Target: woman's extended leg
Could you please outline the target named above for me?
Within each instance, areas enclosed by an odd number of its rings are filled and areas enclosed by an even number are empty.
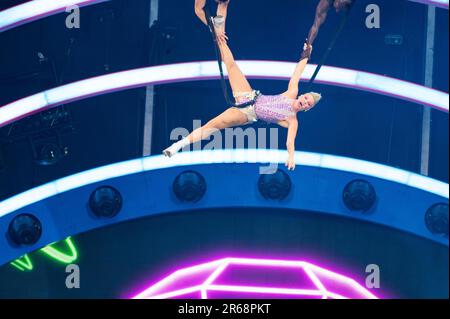
[[[175,143],[171,146],[162,152],[168,157],[171,157],[179,151],[186,146],[208,138],[216,131],[231,127],[243,125],[248,123],[248,119],[246,115],[236,108],[229,108],[224,112],[210,121],[202,127],[195,130],[187,137]]]
[[[232,88],[233,93],[239,92],[240,93],[248,93],[253,91],[245,76],[239,68],[236,63],[233,55],[229,47],[226,42],[227,38],[225,35],[227,13],[229,2],[220,1],[218,6],[217,13],[218,16],[222,16],[224,19],[224,23],[222,27],[217,30],[219,35],[223,33],[224,37],[219,36],[218,41],[222,57],[222,59],[226,66],[228,72],[230,84]]]
[[[230,108],[200,128],[195,130],[187,137],[175,143],[167,149],[163,151],[164,155],[171,157],[184,147],[193,143],[209,138],[216,131],[231,127],[243,125],[248,123],[249,119],[246,114],[236,108]],[[235,61],[232,53],[225,40],[227,39],[223,39],[217,43],[219,43],[223,62],[224,62],[227,68],[230,83],[234,96],[253,93],[253,91],[245,76],[239,68]],[[226,20],[228,2],[219,5],[218,11],[218,15],[222,15]]]
[[[247,116],[236,108],[229,108],[221,114],[210,121],[202,127],[195,130],[188,136],[190,143],[194,143],[208,138],[212,134],[216,131],[221,130],[232,127],[243,125],[248,122]]]
[[[245,93],[252,92],[253,90],[244,74],[242,72],[239,67],[236,63],[233,55],[230,49],[225,42],[220,43],[220,48],[222,56],[222,59],[226,66],[228,73],[229,80],[233,93],[233,94],[238,93]]]
[[[235,126],[243,125],[249,122],[248,116],[238,109],[236,108],[230,108],[212,120],[202,127],[194,131],[187,137],[174,144],[163,152],[166,156],[170,157],[186,146],[207,138],[216,131]],[[253,91],[246,78],[237,65],[235,61],[232,53],[228,46],[225,42],[221,42],[220,47],[223,61],[226,65],[229,75],[229,79],[234,95],[243,95],[243,93],[250,93]]]
[[[227,13],[229,2],[230,1],[223,1],[218,3],[217,11],[217,15],[219,18],[219,16],[223,17],[224,21],[222,29],[222,32],[225,33],[226,31],[226,23]]]

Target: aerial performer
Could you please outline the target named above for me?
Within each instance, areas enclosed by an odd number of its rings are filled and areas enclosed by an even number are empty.
[[[311,44],[305,43],[304,50],[292,76],[286,91],[277,95],[263,95],[251,86],[235,61],[234,57],[227,43],[226,26],[227,11],[230,1],[215,0],[218,4],[217,14],[222,20],[220,26],[215,26],[215,32],[221,56],[221,60],[225,63],[228,73],[229,82],[237,105],[248,105],[244,107],[232,106],[224,112],[211,120],[203,126],[195,130],[188,136],[173,144],[162,153],[168,157],[172,157],[183,148],[193,143],[208,139],[214,132],[227,128],[246,125],[261,121],[277,124],[288,130],[288,134],[286,143],[288,155],[285,166],[290,170],[295,170],[295,141],[297,136],[298,126],[297,113],[307,111],[313,108],[322,98],[320,94],[311,92],[298,96],[300,79],[311,55],[313,49]],[[208,25],[208,19],[204,9],[206,4],[206,0],[195,0],[195,13],[204,24]]]

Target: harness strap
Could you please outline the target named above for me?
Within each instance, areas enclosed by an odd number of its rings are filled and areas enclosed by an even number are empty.
[[[317,76],[320,70],[325,63],[329,55],[337,41],[345,26],[349,16],[351,9],[353,5],[356,0],[354,0],[349,6],[346,11],[344,15],[341,18],[340,24],[339,25],[326,51],[322,57],[319,64],[317,66],[313,75],[308,83],[307,91],[311,91],[312,87]]]
[[[204,6],[204,10],[209,29],[213,38],[215,50],[221,78],[221,85],[224,97],[228,105],[239,108],[243,108],[252,105],[256,103],[256,101],[260,94],[257,94],[253,100],[242,104],[238,104],[232,101],[229,95],[223,69],[222,62],[222,57],[214,24],[214,19],[210,13],[208,5]]]

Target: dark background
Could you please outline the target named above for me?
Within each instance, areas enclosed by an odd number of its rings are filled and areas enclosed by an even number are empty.
[[[215,58],[211,40],[207,31],[194,16],[193,1],[160,1],[160,21],[157,28],[149,30],[149,0],[115,0],[81,9],[81,28],[69,30],[65,26],[66,14],[61,14],[28,24],[0,34],[0,106],[49,88],[98,75],[156,64],[189,61],[210,60]],[[61,143],[68,148],[69,155],[56,165],[45,167],[36,165],[27,135],[18,134],[30,119],[0,129],[0,200],[57,178],[103,165],[141,156],[142,150],[145,92],[143,88],[92,98],[61,107],[69,112],[74,132],[61,130]],[[295,146],[300,150],[341,155],[377,162],[416,172],[420,172],[421,106],[387,97],[342,88],[316,85],[315,90],[323,93],[324,99],[315,110],[301,116],[299,137]],[[347,25],[326,64],[383,74],[417,83],[424,83],[424,41],[426,26],[426,6],[405,0],[386,0],[370,1],[358,0]],[[316,1],[284,1],[280,4],[264,0],[260,1],[232,1],[229,11],[228,33],[231,47],[238,59],[254,59],[296,61],[303,41],[312,23]],[[157,155],[170,144],[170,131],[179,126],[192,129],[192,119],[201,119],[203,123],[226,108],[218,80],[161,86],[157,88],[152,152]],[[433,110],[430,176],[448,182],[448,114]],[[448,92],[448,10],[437,9],[437,20],[434,87]],[[328,44],[339,20],[339,16],[331,12],[316,41],[312,63],[317,63]],[[365,24],[365,6],[376,2],[381,8],[381,29],[366,29]],[[253,81],[251,85],[267,94],[275,94],[285,90],[287,83],[283,81]],[[403,45],[385,45],[385,37],[389,33],[403,36]],[[0,10],[24,1],[1,0]],[[284,147],[285,132],[281,132],[279,146]],[[47,61],[39,62],[38,51],[43,53]]]

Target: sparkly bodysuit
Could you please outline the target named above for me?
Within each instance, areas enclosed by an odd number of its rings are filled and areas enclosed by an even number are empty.
[[[296,116],[296,113],[293,111],[292,106],[293,100],[286,97],[282,95],[275,95],[271,96],[267,95],[260,95],[257,99],[254,106],[256,115],[258,119],[271,123],[277,123],[284,120],[288,119],[289,117]]]

